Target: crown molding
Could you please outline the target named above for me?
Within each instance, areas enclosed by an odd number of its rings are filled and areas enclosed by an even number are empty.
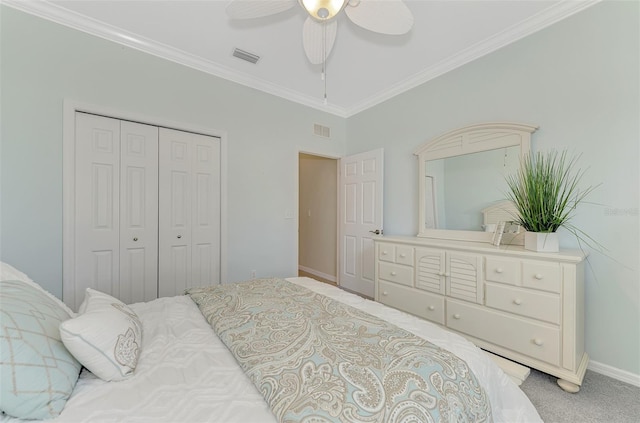
[[[183,51],[85,16],[43,0],[0,0],[0,3],[36,16],[176,63],[300,104],[344,118],[352,116],[468,63],[562,20],[602,1],[603,0],[563,0],[532,17],[510,27],[462,51],[415,75],[376,94],[350,108],[345,108],[334,105],[325,105],[322,100],[228,68]]]
[[[523,21],[513,25],[506,29],[465,49],[454,55],[375,95],[370,97],[351,108],[347,109],[347,117],[352,116],[446,73],[543,29],[602,1],[603,0],[562,0],[562,1]]]
[[[0,3],[15,9],[119,44],[204,72],[284,99],[342,117],[346,117],[346,109],[331,104],[325,105],[322,99],[304,95],[298,92],[217,64],[156,41],[142,37],[138,35],[64,8],[44,0],[0,0]]]

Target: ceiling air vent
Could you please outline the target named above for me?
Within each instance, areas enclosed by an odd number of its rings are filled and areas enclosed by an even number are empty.
[[[251,63],[256,64],[260,58],[260,56],[250,53],[241,49],[235,48],[233,52],[233,56]]]
[[[315,135],[327,138],[330,138],[330,128],[319,124],[314,124],[313,132]]]

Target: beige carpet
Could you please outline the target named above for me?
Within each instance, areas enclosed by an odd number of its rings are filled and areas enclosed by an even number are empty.
[[[531,373],[520,387],[530,399],[545,423],[640,423],[640,388],[614,379],[598,373],[587,370],[581,389],[577,394],[566,393],[556,383],[557,378],[531,369]]]

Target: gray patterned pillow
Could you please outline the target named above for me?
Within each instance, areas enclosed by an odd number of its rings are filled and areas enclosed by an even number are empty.
[[[87,288],[84,301],[79,308],[80,312],[77,317],[67,320],[60,325],[60,332],[63,343],[78,361],[96,376],[106,381],[115,381],[124,379],[133,375],[140,352],[142,332],[142,325],[137,315],[121,301],[107,294]]]
[[[0,281],[0,302],[2,306],[0,310],[0,410],[11,416],[26,419],[43,419],[56,417],[62,411],[77,381],[81,367],[61,342],[59,330],[59,325],[71,317],[65,309],[47,293],[31,284],[17,281]]]

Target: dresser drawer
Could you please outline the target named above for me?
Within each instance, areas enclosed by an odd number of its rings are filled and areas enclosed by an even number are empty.
[[[378,279],[384,280],[409,286],[413,286],[413,267],[406,266],[393,264],[389,263],[380,262],[378,270]]]
[[[521,285],[521,272],[520,261],[506,258],[487,256],[485,266],[485,280],[490,281],[513,285]]]
[[[390,244],[391,243],[380,243],[378,250],[378,259],[382,261],[412,266],[414,265],[414,248],[410,246]]]
[[[444,325],[445,318],[444,309],[444,297],[438,295],[417,291],[411,288],[380,281],[379,284],[378,298],[379,302],[440,324]]]
[[[393,262],[395,261],[395,256],[396,246],[392,244],[384,243],[380,243],[378,250],[378,259],[382,261]]]
[[[453,300],[447,298],[446,326],[452,329],[537,359],[558,366],[560,362],[560,329],[543,323],[539,323],[515,316],[474,305]]]
[[[395,250],[395,261],[397,264],[401,264],[413,266],[414,264],[414,251],[413,247],[398,245]]]
[[[486,283],[485,304],[490,307],[547,322],[555,324],[560,324],[560,300],[559,295],[507,286],[496,284]]]
[[[523,286],[540,290],[558,293],[560,292],[561,282],[561,272],[560,265],[556,263],[552,263],[532,262],[524,261],[522,265],[523,273]]]

